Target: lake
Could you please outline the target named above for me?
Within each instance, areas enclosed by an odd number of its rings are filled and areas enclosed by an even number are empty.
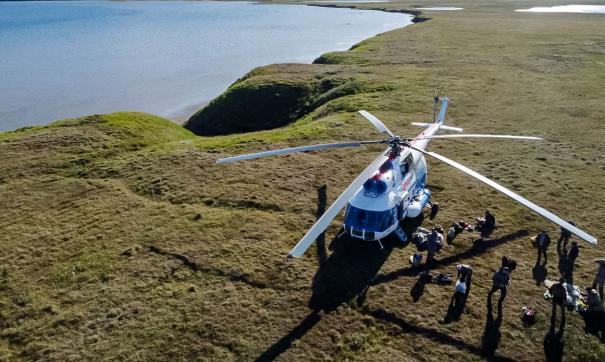
[[[296,62],[309,63],[323,53],[336,50],[345,50],[354,44],[373,35],[411,24],[411,17],[403,14],[293,5],[263,5],[241,2],[119,2],[99,1],[67,2],[0,2],[0,130],[9,130],[28,125],[47,124],[58,119],[125,110],[147,112],[173,118],[179,117],[217,96],[236,80],[254,67],[273,63]]]

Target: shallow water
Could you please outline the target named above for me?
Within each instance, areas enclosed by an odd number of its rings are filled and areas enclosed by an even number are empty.
[[[531,12],[554,13],[605,13],[605,5],[565,5],[563,6],[541,7],[535,7],[527,9],[519,9],[514,11],[521,12]]]
[[[383,3],[390,2],[390,0],[310,0],[312,1],[307,1],[305,2],[312,3],[362,3]]]
[[[334,50],[344,50],[367,37],[410,24],[411,17],[403,14],[305,6],[266,5],[238,2],[113,2],[106,1],[54,2],[0,2],[0,131],[35,124],[45,124],[57,119],[124,110],[144,111],[170,117],[217,96],[230,84],[256,66],[286,62],[310,62],[323,53]]]

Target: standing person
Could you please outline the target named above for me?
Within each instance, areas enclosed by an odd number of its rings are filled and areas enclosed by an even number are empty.
[[[536,237],[535,241],[538,252],[538,258],[536,264],[537,266],[538,264],[539,266],[542,255],[544,256],[544,264],[548,263],[547,262],[547,253],[548,245],[549,247],[551,241],[550,237],[546,231],[545,230],[541,230],[541,231]]]
[[[510,279],[510,272],[508,267],[502,267],[495,273],[492,278],[493,284],[492,288],[487,296],[491,299],[492,294],[496,291],[500,289],[500,296],[499,303],[502,303],[507,293],[507,287],[509,283]]]
[[[599,312],[603,311],[603,303],[596,290],[594,289],[587,288],[587,296],[586,300],[587,308],[588,311],[595,311]]]
[[[426,263],[427,267],[433,262],[435,253],[438,249],[439,243],[439,234],[435,228],[433,228],[427,240],[427,251],[428,251]]]
[[[465,264],[460,264],[456,266],[458,275],[457,274],[456,291],[454,301],[454,307],[461,312],[465,304],[467,299],[470,292],[471,280],[473,270],[469,265]]]
[[[605,259],[599,259],[594,261],[599,264],[599,265],[592,288],[596,290],[598,286],[598,289],[601,300],[603,299],[603,292],[605,281]]]
[[[560,278],[558,283],[553,284],[549,289],[549,293],[553,296],[552,299],[552,313],[551,317],[552,319],[551,324],[551,328],[554,329],[554,322],[556,319],[556,306],[560,307],[562,315],[562,320],[566,319],[565,318],[565,304],[567,296],[567,292],[565,286],[562,284],[566,281],[564,278]]]
[[[577,241],[572,241],[571,243],[572,245],[568,254],[568,258],[572,272],[573,270],[573,269],[575,261],[579,254],[579,249]]]
[[[557,242],[557,247],[559,251],[561,248],[561,243],[563,243],[563,248],[566,249],[567,245],[568,242],[571,237],[571,232],[566,229],[562,227],[560,229],[560,237]],[[568,223],[574,226],[576,226],[575,222],[569,221],[568,222]]]
[[[454,320],[458,320],[463,313],[470,290],[472,273],[472,268],[466,264],[459,264],[456,266],[457,272],[457,280],[455,284],[455,291],[448,307],[447,313],[444,319],[444,323],[449,323]]]

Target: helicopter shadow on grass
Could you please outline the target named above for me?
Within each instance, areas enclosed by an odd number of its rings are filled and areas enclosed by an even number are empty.
[[[332,252],[329,256],[326,247],[325,233],[321,234],[316,241],[318,268],[312,282],[312,294],[308,304],[311,311],[304,319],[287,334],[272,345],[255,360],[258,361],[266,361],[273,360],[289,349],[293,342],[301,338],[321,321],[322,312],[329,313],[333,311],[340,305],[357,297],[357,302],[362,304],[370,284],[391,253],[396,243],[392,238],[383,241],[383,249],[378,242],[365,242],[361,240],[350,238],[341,228],[329,245]],[[317,189],[317,219],[325,212],[327,201],[327,189],[324,184]]]
[[[334,310],[340,305],[356,298],[359,305],[363,304],[367,290],[379,271],[390,255],[396,243],[394,240],[388,239],[382,241],[383,248],[376,242],[367,242],[349,237],[341,228],[340,232],[332,241],[330,245],[332,252],[324,261],[320,261],[319,268],[312,281],[312,295],[308,304],[309,308],[313,310],[321,310],[328,313]]]
[[[373,285],[378,273],[391,254],[394,248],[407,246],[412,235],[423,222],[424,214],[401,225],[407,236],[408,242],[402,242],[393,233],[380,241],[365,241],[349,236],[342,227],[337,235],[329,245],[332,252],[328,258],[322,260],[320,255],[326,255],[325,250],[322,252],[318,250],[319,262],[319,268],[313,279],[312,286],[312,295],[309,302],[309,307],[313,310],[319,309],[328,312],[332,311],[342,304],[355,298],[358,306],[363,306],[368,290]],[[318,249],[322,244],[323,238],[318,240]]]

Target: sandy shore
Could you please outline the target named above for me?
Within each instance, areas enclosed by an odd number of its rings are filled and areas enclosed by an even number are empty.
[[[166,118],[180,125],[182,125],[196,112],[200,109],[206,106],[210,101],[206,101],[200,103],[189,106],[174,112],[166,116]]]

